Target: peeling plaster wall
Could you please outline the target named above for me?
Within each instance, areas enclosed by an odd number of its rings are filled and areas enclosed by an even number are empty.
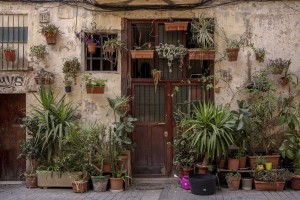
[[[78,57],[81,61],[83,73],[84,63],[83,45],[75,38],[74,31],[78,31],[84,28],[89,28],[92,21],[95,20],[98,28],[120,34],[121,28],[121,17],[132,19],[146,19],[193,18],[202,13],[209,17],[214,17],[219,27],[223,27],[229,39],[238,39],[249,31],[252,33],[252,41],[256,47],[262,47],[266,49],[267,53],[265,63],[259,64],[255,59],[253,51],[248,47],[240,50],[239,56],[237,62],[229,62],[225,60],[215,65],[215,70],[229,70],[234,78],[228,84],[224,82],[220,81],[217,86],[222,88],[220,93],[215,94],[215,102],[218,104],[230,103],[234,94],[245,81],[249,79],[249,72],[253,72],[265,67],[268,59],[282,58],[292,60],[290,71],[300,76],[299,66],[300,60],[300,33],[299,29],[300,17],[300,13],[290,8],[291,7],[300,10],[300,1],[285,1],[290,7],[287,6],[281,2],[260,2],[240,3],[232,5],[200,10],[174,11],[143,11],[121,12],[109,13],[111,12],[94,12],[86,10],[80,7],[72,7],[56,3],[50,4],[28,4],[14,3],[14,5],[2,2],[0,8],[1,13],[8,14],[19,14],[23,13],[28,14],[29,22],[29,36],[27,53],[31,45],[45,44],[45,39],[38,31],[40,25],[39,20],[39,13],[46,11],[50,12],[50,21],[58,25],[63,33],[58,39],[57,44],[52,46],[47,45],[48,55],[45,63],[40,63],[40,66],[48,65],[47,70],[55,73],[55,82],[52,86],[56,91],[62,95],[64,94],[63,74],[62,71],[63,58]],[[107,118],[106,115],[108,107],[106,97],[113,97],[121,94],[121,78],[120,71],[121,67],[119,61],[118,72],[92,72],[97,76],[108,80],[104,95],[92,95],[86,94],[85,88],[79,76],[77,80],[78,84],[72,88],[72,94],[67,94],[67,98],[77,105],[82,116],[83,121],[89,121],[98,120],[109,124],[112,120],[112,117]],[[31,72],[1,72],[0,76],[7,75],[23,74],[27,82],[25,86],[21,89],[5,92],[27,92],[27,106],[34,103],[31,93],[27,91],[35,87],[32,77],[39,66],[33,65],[35,71]],[[215,39],[218,52],[223,52],[225,48],[225,41],[217,34]]]

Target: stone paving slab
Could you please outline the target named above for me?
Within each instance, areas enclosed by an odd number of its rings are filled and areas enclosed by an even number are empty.
[[[95,192],[90,190],[86,193],[81,194],[72,192],[72,189],[53,189],[55,188],[43,189],[38,188],[34,189],[29,189],[22,185],[0,185],[0,200],[300,200],[300,191],[286,190],[282,192],[262,192],[253,190],[249,191],[240,190],[238,191],[231,191],[225,188],[217,190],[216,194],[209,196],[204,196],[194,195],[189,191],[182,190],[177,184],[166,184],[164,190],[138,190],[133,186],[127,190],[119,193],[114,193],[109,191],[105,192]]]

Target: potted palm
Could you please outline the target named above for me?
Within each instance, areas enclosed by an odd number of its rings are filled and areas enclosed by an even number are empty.
[[[188,51],[189,59],[192,60],[214,60],[215,58],[215,50],[213,50],[214,46],[214,20],[211,18],[206,18],[203,14],[198,16],[198,18],[193,20],[191,23],[192,36],[192,40],[196,42],[198,49],[189,49]]]
[[[76,79],[80,70],[80,64],[78,58],[75,57],[71,59],[63,59],[64,61],[63,66],[64,80],[66,92],[71,92],[71,86],[74,81],[74,85],[76,85]]]
[[[86,90],[88,94],[103,94],[104,92],[105,82],[108,81],[100,78],[93,77],[91,73],[88,74],[85,74],[84,77],[83,77],[86,84]]]
[[[186,137],[190,142],[190,147],[199,153],[203,158],[203,162],[208,159],[215,160],[228,155],[229,146],[233,144],[233,130],[235,122],[232,114],[227,108],[220,106],[216,106],[209,102],[199,102],[193,106],[193,111],[190,115],[182,113],[181,121],[180,119],[179,123],[179,127],[184,130],[183,137]],[[209,187],[215,188],[216,181],[210,181],[217,178],[213,175],[208,175],[207,173],[207,177],[196,176],[190,177],[191,188],[193,194],[193,188],[202,187],[197,184],[204,184],[200,182],[205,181],[205,180],[198,181],[197,179],[205,178],[210,182]],[[210,190],[209,194],[213,194],[215,192]],[[195,193],[199,194],[198,192]]]
[[[59,36],[60,32],[59,27],[56,26],[56,25],[49,23],[50,24],[41,25],[41,27],[39,31],[41,34],[45,36],[47,43],[48,44],[52,45],[56,43],[56,38],[58,34]]]

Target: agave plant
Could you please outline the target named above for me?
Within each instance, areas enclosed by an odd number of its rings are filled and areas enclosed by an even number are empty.
[[[206,159],[210,158],[212,160],[220,158],[222,156],[228,156],[228,147],[233,144],[233,131],[235,124],[234,116],[228,109],[222,106],[213,105],[212,103],[208,102],[200,102],[197,104],[193,105],[193,111],[191,115],[185,115],[179,123],[180,127],[184,129],[183,137],[187,137],[190,141],[190,145],[201,155]]]

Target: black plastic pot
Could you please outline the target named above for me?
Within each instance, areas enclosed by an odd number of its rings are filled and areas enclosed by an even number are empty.
[[[189,180],[191,188],[191,192],[196,195],[211,195],[215,193],[216,189],[216,176],[211,174],[192,174],[190,175],[189,176]]]
[[[70,93],[71,91],[71,86],[65,86],[65,91],[66,93]]]

